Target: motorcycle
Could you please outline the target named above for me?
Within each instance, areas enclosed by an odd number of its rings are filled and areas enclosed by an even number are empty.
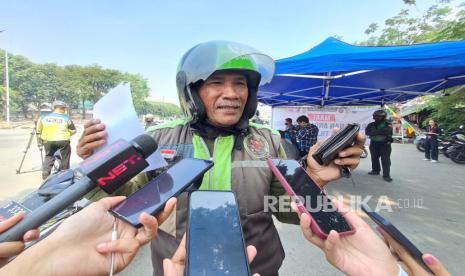
[[[74,170],[68,169],[49,176],[41,185],[38,190],[28,195],[21,202],[11,201],[0,209],[0,218],[6,219],[21,211],[27,214],[33,211],[37,208],[69,187],[74,184]],[[90,204],[90,201],[86,199],[81,199],[61,212],[39,227],[40,235],[38,240],[26,243],[25,247],[27,248],[51,234],[61,223],[65,219],[81,210],[86,206]]]
[[[453,162],[460,164],[465,164],[465,133],[463,130],[463,125],[460,126],[460,131],[454,132],[453,139],[453,140],[450,146],[448,147],[447,152]]]
[[[414,142],[416,145],[417,150],[422,151],[420,152],[425,152],[425,149],[426,135],[422,133],[423,134],[418,135]],[[440,153],[444,153],[449,145],[451,141],[447,139],[439,138],[438,139],[438,149]]]
[[[439,153],[442,153],[445,157],[450,158],[448,151],[449,147],[453,145],[457,134],[464,133],[463,130],[463,126],[460,126],[460,130],[452,132],[448,137],[452,137],[450,139],[442,137],[438,137],[438,147]],[[425,150],[426,135],[422,133],[418,136],[417,137],[414,142],[416,145],[416,147],[419,151],[424,152]],[[441,131],[444,132],[444,130]]]

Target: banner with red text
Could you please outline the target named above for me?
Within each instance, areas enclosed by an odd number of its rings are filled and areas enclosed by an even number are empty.
[[[278,130],[284,130],[285,126],[284,124],[286,118],[291,118],[294,124],[297,124],[296,119],[302,115],[306,115],[309,119],[310,123],[315,124],[319,129],[318,140],[324,140],[330,136],[334,128],[342,128],[347,124],[352,123],[356,123],[360,124],[362,133],[364,133],[367,124],[373,121],[372,116],[373,112],[380,108],[372,107],[323,107],[323,108],[311,106],[301,106],[299,107],[274,107],[272,110],[272,128]]]

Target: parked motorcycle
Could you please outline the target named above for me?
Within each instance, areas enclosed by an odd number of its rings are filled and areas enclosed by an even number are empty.
[[[443,138],[447,135],[443,135],[442,137],[438,137],[438,147],[439,153],[441,153],[446,157],[450,158],[448,151],[448,150],[454,143],[457,139],[456,135],[465,134],[463,129],[463,125],[461,125],[459,129],[460,130],[455,131],[446,136],[451,138]],[[424,134],[420,134],[415,140],[416,147],[419,151],[423,152],[425,151],[425,147],[426,135]]]
[[[459,131],[455,132],[454,131],[453,140],[450,146],[448,147],[447,152],[453,162],[460,164],[465,164],[465,133],[463,130],[463,125],[461,125]]]
[[[42,184],[37,191],[30,194],[20,202],[12,201],[0,208],[0,218],[6,219],[20,212],[29,213],[31,212],[49,200],[63,191],[74,183],[74,170],[68,169],[49,176]],[[56,229],[63,220],[84,208],[86,206],[91,202],[86,199],[82,199],[67,208],[39,227],[40,233],[39,239],[35,241],[26,243],[26,248],[31,246],[38,241],[46,237]]]
[[[419,135],[418,135],[414,142],[416,145],[416,147],[419,151],[424,152],[425,152],[425,148],[426,136],[425,134],[421,134]],[[451,143],[451,141],[447,139],[442,138],[438,138],[438,147],[439,153],[445,153],[446,150]],[[450,157],[448,156],[446,155],[446,157]]]

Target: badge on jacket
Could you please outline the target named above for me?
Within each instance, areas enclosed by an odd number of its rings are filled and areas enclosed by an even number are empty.
[[[249,154],[256,159],[262,159],[269,156],[269,147],[268,143],[264,137],[258,135],[250,134],[244,138],[244,139],[243,143],[244,147]]]

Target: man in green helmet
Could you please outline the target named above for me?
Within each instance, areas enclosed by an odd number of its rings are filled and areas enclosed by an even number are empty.
[[[204,176],[200,190],[230,190],[234,192],[238,203],[245,241],[247,245],[254,245],[259,253],[251,264],[252,271],[261,275],[277,275],[284,258],[284,251],[272,218],[272,213],[282,222],[298,224],[299,220],[294,212],[265,212],[265,197],[271,195],[280,196],[286,193],[264,161],[269,157],[286,158],[285,153],[281,144],[281,138],[278,132],[257,124],[249,123],[257,108],[257,93],[258,87],[271,81],[274,73],[274,61],[268,56],[246,45],[225,41],[212,41],[197,45],[189,50],[182,58],[178,67],[176,78],[179,99],[186,118],[155,127],[152,133],[162,152],[170,152],[166,156],[168,163],[172,164],[183,158],[191,157],[203,159],[212,159],[216,165]],[[162,259],[171,257],[186,231],[187,209],[187,194],[183,193],[178,198],[176,211],[160,228],[157,239],[152,242],[152,260],[154,268],[154,275],[162,275]],[[311,156],[307,160],[307,171],[315,182],[321,187],[341,177],[338,165],[345,165],[354,169],[358,164],[364,137],[359,135],[356,146],[344,150],[334,164],[326,167],[320,166]],[[90,156],[95,148],[104,144],[106,135],[105,127],[97,118],[85,124],[85,130],[77,148],[78,155],[84,158]],[[155,174],[151,173],[140,174],[121,190],[117,194],[129,194],[143,186]],[[101,193],[93,196],[94,200],[105,195]]]

